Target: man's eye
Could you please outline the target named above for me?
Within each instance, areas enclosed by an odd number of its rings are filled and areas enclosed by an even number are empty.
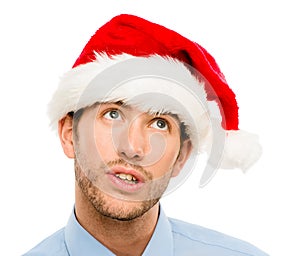
[[[169,127],[167,121],[166,121],[162,119],[156,119],[151,125],[151,127],[156,129],[163,130],[165,131],[169,129]]]
[[[120,111],[115,110],[111,110],[107,112],[106,112],[104,116],[106,119],[115,120],[121,120],[121,116],[119,112]]]

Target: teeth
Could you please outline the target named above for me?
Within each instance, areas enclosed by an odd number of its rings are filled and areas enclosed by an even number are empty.
[[[137,180],[135,177],[129,174],[119,173],[120,174],[116,174],[115,176],[123,180],[126,180],[136,182]]]

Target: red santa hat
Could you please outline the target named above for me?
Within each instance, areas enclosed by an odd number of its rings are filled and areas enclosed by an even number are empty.
[[[219,122],[217,130],[224,132],[224,143],[222,153],[223,160],[219,163],[221,168],[239,168],[245,171],[260,157],[261,151],[257,136],[238,129],[238,107],[235,95],[228,85],[214,58],[200,45],[167,28],[133,15],[123,14],[115,17],[98,29],[88,42],[71,69],[62,78],[60,83],[49,104],[49,115],[53,126],[69,112],[92,105],[96,102],[131,99],[138,95],[155,91],[175,99],[175,104],[169,103],[164,107],[153,98],[148,102],[144,99],[143,103],[148,110],[159,111],[165,111],[178,114],[182,121],[189,127],[188,132],[196,149],[198,143],[209,143],[206,139],[210,137],[209,151],[213,148],[211,138],[213,131],[210,119],[217,108]],[[143,69],[148,80],[133,81],[110,92],[108,97],[109,88],[104,89],[105,85],[109,87],[111,83],[98,82],[99,80],[111,75],[107,70],[113,71],[112,67],[124,63],[135,66],[124,73],[115,70],[115,77],[120,76],[122,80],[134,77],[139,72],[139,68],[144,65],[152,67]],[[154,78],[148,79],[151,72],[160,74],[162,67],[172,71],[172,75],[166,75],[169,79],[165,79],[157,85]],[[182,107],[177,107],[181,103],[186,110],[184,114],[180,114]],[[194,99],[195,94],[201,98],[201,104]],[[182,86],[174,86],[176,79]],[[214,108],[206,107],[206,103]],[[120,84],[120,80],[113,82]],[[155,67],[160,67],[155,71]]]

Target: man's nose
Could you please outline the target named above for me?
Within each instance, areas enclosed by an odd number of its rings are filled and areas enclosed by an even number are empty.
[[[120,130],[113,133],[117,136],[114,136],[114,141],[118,155],[128,161],[136,162],[137,161],[141,161],[145,156],[149,149],[149,138],[147,138],[147,133],[140,122],[137,120],[135,120],[130,123],[116,129]]]

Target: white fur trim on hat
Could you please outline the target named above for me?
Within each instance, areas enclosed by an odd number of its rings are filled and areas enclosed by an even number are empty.
[[[135,105],[141,110],[153,113],[169,113],[178,115],[181,122],[185,123],[189,135],[194,143],[194,147],[197,151],[201,150],[200,143],[203,142],[209,128],[209,119],[208,110],[206,104],[206,93],[204,89],[204,83],[197,80],[183,64],[177,60],[156,55],[148,57],[136,57],[126,54],[109,57],[104,54],[97,54],[95,61],[84,64],[72,69],[63,76],[59,85],[49,104],[48,112],[51,122],[51,126],[55,128],[59,120],[65,116],[68,112],[76,111],[82,108],[90,106],[97,102],[111,102],[120,100],[127,104]],[[166,68],[172,71],[171,76],[154,75],[150,76],[146,74],[134,77],[130,77],[111,86],[110,82],[102,82],[108,75],[102,73],[115,65],[127,61],[126,65],[129,65],[128,60],[141,60],[148,68],[156,67]]]

